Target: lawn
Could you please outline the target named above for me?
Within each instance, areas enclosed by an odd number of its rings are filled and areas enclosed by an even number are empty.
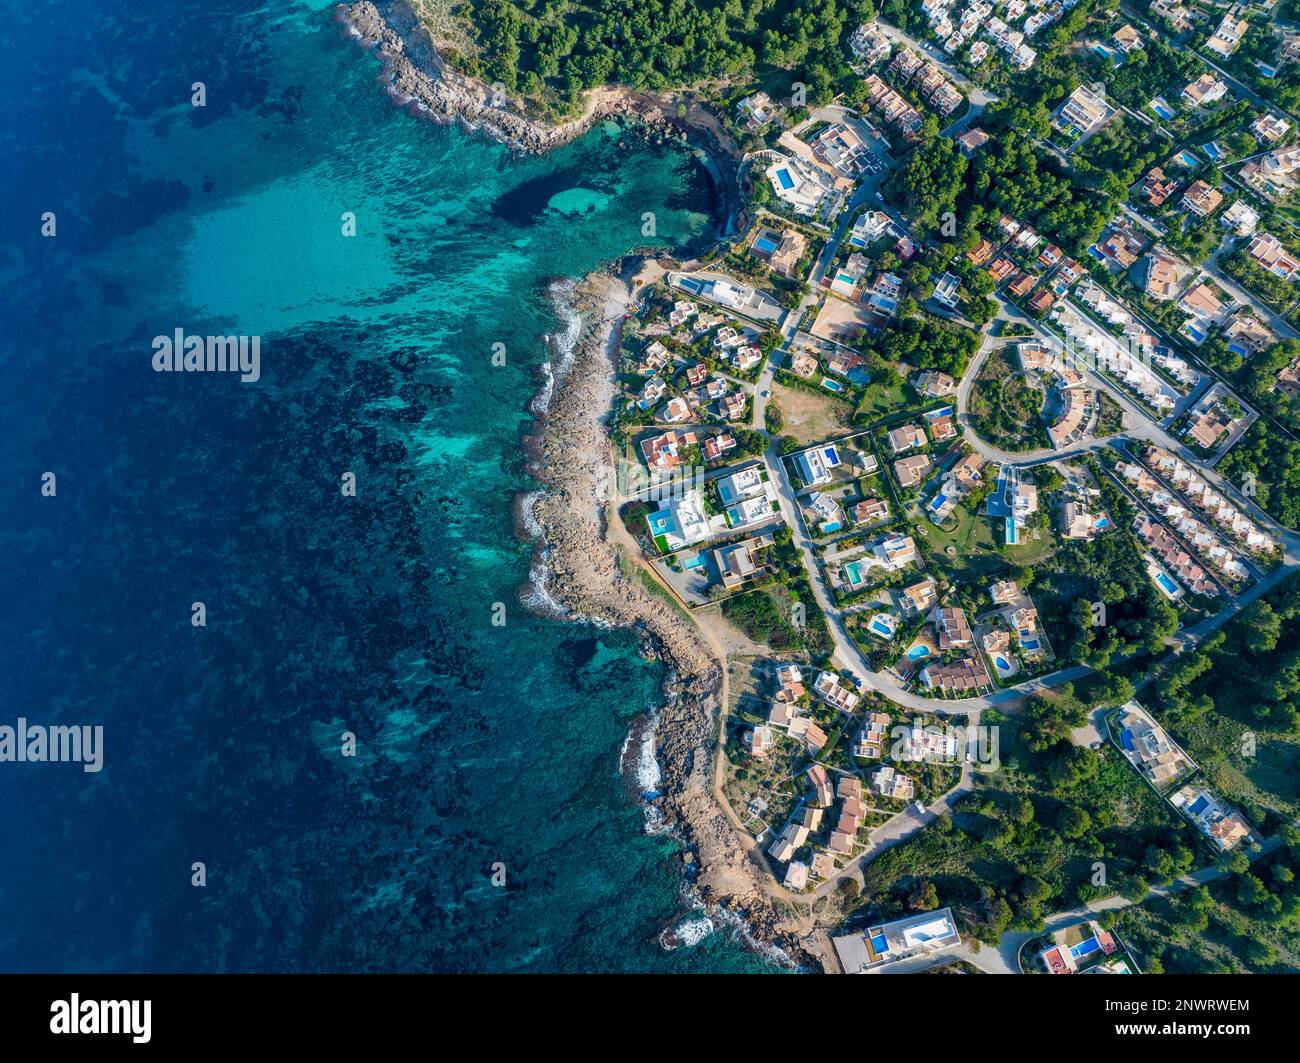
[[[855,424],[864,425],[870,424],[916,402],[917,398],[916,392],[905,381],[894,385],[872,382],[863,390],[853,414]]]
[[[919,513],[914,514],[913,526],[918,538],[929,544],[937,566],[955,582],[979,580],[1007,565],[1007,558],[1003,556],[995,533],[987,517],[971,513],[966,506],[959,505],[953,511],[947,522],[947,528],[937,527]]]

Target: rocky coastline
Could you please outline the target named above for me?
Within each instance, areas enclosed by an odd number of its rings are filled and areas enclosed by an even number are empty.
[[[604,493],[614,461],[606,421],[614,396],[614,366],[623,323],[639,281],[612,272],[589,275],[574,291],[574,307],[584,322],[572,363],[556,381],[554,395],[539,438],[539,476],[546,487],[532,507],[545,539],[548,598],[575,618],[637,629],[644,653],[670,666],[662,713],[656,729],[656,749],[662,778],[657,806],[667,827],[683,840],[697,866],[694,885],[705,908],[741,916],[755,942],[775,946],[798,963],[815,964],[824,953],[811,941],[812,925],[775,904],[713,792],[713,759],[717,750],[723,666],[692,621],[664,597],[649,590],[641,580],[630,542],[619,542],[608,522],[617,518]]]
[[[826,950],[810,917],[778,905],[712,791],[725,665],[687,616],[642,582],[634,546],[620,528],[609,528],[606,490],[614,465],[606,421],[615,397],[615,370],[622,325],[641,286],[664,270],[631,255],[624,263],[588,276],[567,293],[565,311],[577,315],[580,325],[573,353],[553,351],[533,435],[524,440],[531,471],[545,488],[517,502],[520,529],[538,542],[531,583],[520,592],[526,604],[540,612],[637,631],[643,653],[668,665],[662,713],[653,732],[661,780],[656,805],[664,826],[687,845],[686,859],[694,864],[693,899],[724,922],[739,917],[755,945],[775,948],[801,966],[822,967]],[[385,88],[399,105],[440,124],[458,123],[498,140],[520,154],[547,152],[578,137],[603,118],[633,118],[651,135],[677,136],[706,152],[717,166],[724,232],[743,224],[739,150],[713,114],[679,95],[612,89],[592,93],[582,117],[555,126],[527,116],[516,106],[494,106],[490,89],[451,70],[439,57],[437,45],[403,0],[390,4],[363,0],[339,7],[337,16],[364,48],[378,50]]]
[[[717,117],[685,93],[640,91],[613,86],[590,92],[581,115],[557,124],[528,114],[524,103],[456,71],[440,57],[440,45],[419,21],[406,0],[376,3],[368,0],[338,6],[337,19],[365,50],[374,50],[381,62],[380,79],[396,103],[439,124],[458,124],[503,143],[517,154],[540,154],[567,143],[591,129],[599,121],[608,119],[633,120],[653,135],[683,139],[707,153],[720,170],[724,220],[734,225],[743,200],[738,194],[739,149]]]

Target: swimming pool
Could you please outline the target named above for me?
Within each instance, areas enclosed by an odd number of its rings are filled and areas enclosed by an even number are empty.
[[[1165,120],[1170,120],[1174,117],[1174,113],[1163,100],[1153,100],[1149,105],[1152,110],[1161,118]]]
[[[704,556],[697,554],[683,562],[683,567],[687,570],[693,570],[702,567],[705,563]]]
[[[821,525],[821,530],[822,534],[830,534],[839,530],[842,528],[842,523],[837,520],[833,521],[825,522]]]
[[[1024,649],[1032,651],[1038,649],[1040,645],[1039,641],[1036,639],[1026,639],[1022,637],[1021,644]]]
[[[1018,532],[1013,517],[1007,517],[1005,520],[1005,536],[1007,545],[1017,545],[1019,540]]]
[[[835,392],[843,392],[843,386],[836,381],[828,378],[822,378],[822,386],[828,390]]]
[[[946,496],[940,491],[930,502],[929,507],[932,511],[936,512],[943,506],[946,501]]]
[[[891,639],[895,633],[893,628],[890,624],[886,623],[882,617],[877,616],[872,619],[869,626],[871,630],[878,634]]]
[[[1096,530],[1103,530],[1110,525],[1109,518],[1103,516],[1096,521],[1094,526]]]
[[[1178,589],[1168,575],[1163,572],[1158,572],[1155,577],[1160,586],[1171,596],[1176,594]]]
[[[930,650],[928,646],[924,644],[916,644],[908,650],[906,655],[909,660],[915,661],[929,656]]]
[[[1200,165],[1200,160],[1196,156],[1189,152],[1184,150],[1177,155],[1177,160],[1184,166],[1188,168],[1195,168]]]
[[[844,573],[848,581],[851,586],[858,586],[864,581],[863,570],[863,566],[862,561],[859,560],[847,563],[844,567]]]
[[[754,247],[760,251],[769,254],[777,248],[777,242],[768,237],[764,236],[755,240]]]
[[[995,659],[995,663],[998,669],[1005,672],[1011,670],[1011,665],[1006,659],[998,655]]]
[[[1217,142],[1212,141],[1202,146],[1202,149],[1212,161],[1217,160],[1223,153]]]
[[[776,176],[782,187],[788,190],[794,188],[794,181],[790,176],[788,170],[784,169],[780,169],[776,171]]]
[[[1071,955],[1076,959],[1084,957],[1101,948],[1100,941],[1094,936],[1083,942],[1070,948]]]

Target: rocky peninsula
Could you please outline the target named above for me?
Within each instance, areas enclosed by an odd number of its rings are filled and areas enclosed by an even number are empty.
[[[569,617],[638,630],[643,652],[669,665],[664,704],[654,734],[662,784],[657,804],[667,827],[683,841],[697,867],[694,883],[699,899],[713,915],[740,916],[755,943],[775,946],[797,962],[820,966],[827,951],[811,917],[778,903],[714,794],[713,779],[726,662],[685,613],[645,585],[636,545],[621,526],[608,492],[615,465],[606,421],[615,396],[615,373],[622,326],[641,288],[665,272],[659,264],[629,257],[627,270],[593,273],[576,286],[571,309],[581,320],[579,339],[568,364],[552,364],[551,397],[528,444],[532,470],[545,488],[529,500],[529,524],[541,530],[541,601]],[[366,49],[378,49],[384,85],[397,103],[441,124],[457,123],[497,139],[519,153],[545,152],[573,140],[602,118],[633,118],[650,134],[681,136],[707,152],[717,169],[726,227],[736,225],[740,213],[739,152],[714,114],[676,94],[607,89],[592,93],[581,116],[559,125],[526,116],[515,100],[502,102],[489,88],[452,70],[438,55],[438,45],[404,2],[380,5],[362,0],[339,9],[339,18]]]

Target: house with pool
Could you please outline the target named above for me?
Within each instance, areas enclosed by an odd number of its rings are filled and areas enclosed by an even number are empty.
[[[1103,930],[1095,920],[1090,920],[1052,932],[1048,938],[1048,943],[1037,956],[1047,974],[1103,973],[1108,974],[1131,974],[1140,973],[1131,956],[1112,932]]]
[[[827,217],[833,215],[841,198],[831,177],[816,166],[799,158],[770,153],[767,157],[776,159],[766,168],[766,176],[776,197],[796,214],[805,217]]]
[[[1208,839],[1218,852],[1227,852],[1243,845],[1255,844],[1260,840],[1241,813],[1208,788],[1197,784],[1187,784],[1168,797],[1169,803]]]
[[[1125,757],[1159,793],[1166,793],[1176,782],[1197,771],[1197,765],[1135,699],[1117,710],[1112,732]]]
[[[826,444],[797,452],[792,458],[795,471],[805,487],[814,487],[829,483],[842,468],[843,463],[837,444]]]
[[[651,536],[662,553],[669,553],[707,538],[714,532],[706,510],[702,491],[694,488],[666,501],[663,508],[646,516],[647,524]]]
[[[945,908],[869,927],[866,931],[834,938],[833,944],[842,969],[846,974],[868,973],[904,960],[934,955],[958,946],[961,940],[951,909]]]

